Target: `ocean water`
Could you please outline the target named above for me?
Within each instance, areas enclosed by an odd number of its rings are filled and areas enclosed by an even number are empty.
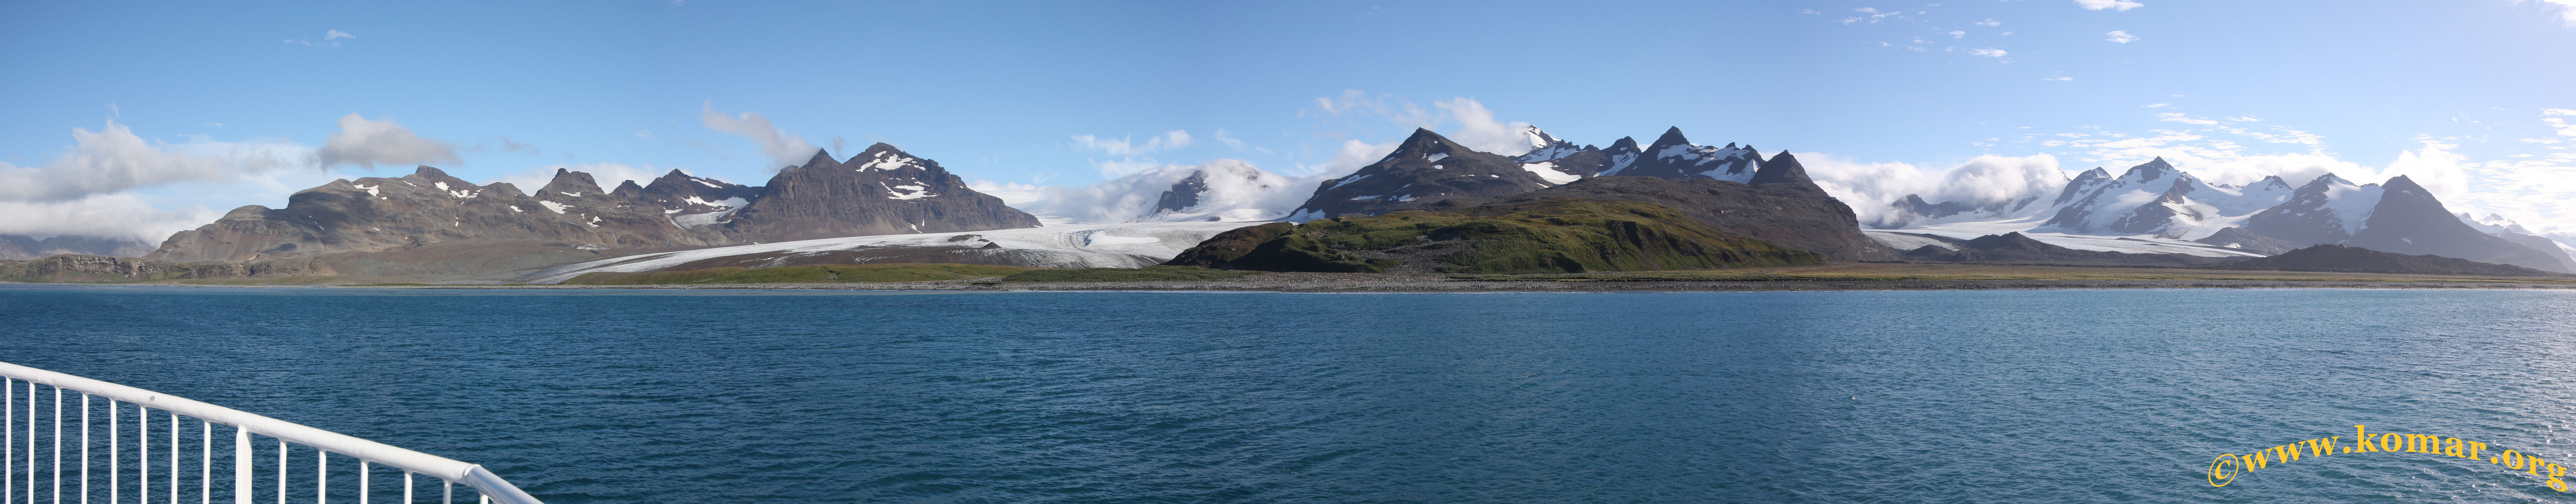
[[[2457,437],[2556,461],[2576,462],[2576,292],[2483,290],[2090,290],[1558,294],[952,293],[354,290],[0,285],[0,360],[143,387],[484,465],[550,503],[644,502],[2564,502],[2576,499],[2500,462],[2414,453],[2353,453],[2271,462],[2215,488],[2208,477],[2214,457],[2369,430]],[[334,502],[351,498],[353,465],[334,468]],[[311,488],[295,486],[291,502],[311,502]],[[310,471],[310,451],[291,470]]]

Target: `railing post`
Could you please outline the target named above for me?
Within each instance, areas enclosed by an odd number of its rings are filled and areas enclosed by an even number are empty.
[[[91,436],[90,432],[91,396],[83,392],[81,410],[81,460],[79,476],[81,482],[80,489],[80,504],[88,504],[89,489],[90,443]]]
[[[178,464],[181,458],[179,454],[180,444],[180,415],[175,412],[171,412],[169,420],[169,441],[168,460],[169,464],[168,489],[169,497],[168,504],[178,504],[180,496],[180,474]]]
[[[278,443],[279,448],[277,458],[278,462],[277,485],[277,504],[285,504],[286,499],[288,476],[288,459],[289,451],[286,441],[281,438]]]
[[[52,455],[51,500],[54,504],[61,504],[61,462],[62,442],[60,438],[62,433],[62,391],[61,387],[54,387],[54,407]]]
[[[328,452],[317,448],[317,485],[316,504],[327,504],[327,484],[328,480],[327,471],[327,460]]]
[[[236,426],[234,462],[234,504],[252,504],[252,459],[250,434],[246,428]]]
[[[211,421],[201,420],[201,425],[203,432],[201,438],[202,443],[201,466],[201,504],[211,504],[211,456],[212,436]]]
[[[138,504],[148,504],[150,495],[149,490],[149,451],[150,445],[148,437],[150,433],[148,407],[137,403],[138,420]]]

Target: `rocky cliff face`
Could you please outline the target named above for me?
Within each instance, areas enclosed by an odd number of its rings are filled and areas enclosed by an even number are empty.
[[[1418,129],[1390,155],[1345,177],[1324,181],[1312,196],[1286,219],[1296,221],[1347,215],[1376,215],[1452,198],[1486,198],[1527,192],[1553,185],[1516,159],[1469,149],[1429,130]]]
[[[933,163],[880,143],[845,165],[818,151],[814,162],[782,171],[765,187],[742,186],[674,171],[642,187],[629,182],[605,191],[588,173],[560,170],[548,184],[529,195],[507,182],[478,186],[426,166],[404,177],[339,180],[294,194],[285,209],[246,205],[203,227],[175,234],[146,258],[171,262],[249,262],[347,252],[383,252],[454,240],[541,241],[585,249],[689,247],[895,233],[967,231],[1037,226],[1035,218],[1002,205],[999,199],[975,192]]]
[[[2397,176],[2384,183],[2384,191],[2361,230],[2342,245],[2405,255],[2430,255],[2564,272],[2566,265],[2551,254],[2542,252],[2504,238],[2481,232],[2463,223],[2453,215],[2428,191],[2404,176]]]
[[[425,165],[404,177],[339,180],[293,194],[284,209],[245,205],[204,227],[175,234],[146,258],[174,262],[241,262],[349,251],[373,251],[440,241],[478,239],[562,241],[602,248],[716,244],[724,239],[717,234],[684,230],[674,225],[662,207],[627,200],[602,192],[586,173],[559,171],[555,179],[533,197],[506,183],[477,186]]]
[[[761,243],[865,235],[932,233],[1039,227],[1034,216],[1005,205],[1001,199],[969,189],[962,179],[945,171],[935,161],[913,156],[885,143],[878,143],[845,162],[835,162],[828,153],[819,152],[808,164],[783,170],[767,183],[763,194],[736,213],[718,220],[736,243]]]
[[[1744,182],[1750,182],[1757,168],[1756,164],[1760,159],[1758,151],[1749,145],[1740,147],[1732,143],[1722,147],[1698,145],[1690,142],[1677,127],[1672,127],[1641,153],[1634,161],[1601,173],[1608,175],[1647,176],[1672,179],[1695,178]]]

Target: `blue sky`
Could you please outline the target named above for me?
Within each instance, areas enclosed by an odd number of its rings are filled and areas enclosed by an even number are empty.
[[[2576,170],[2576,128],[2576,8],[2567,0],[2355,1],[1981,0],[1931,2],[1807,1],[1643,3],[756,3],[664,2],[200,4],[18,1],[0,10],[0,179],[0,208],[30,215],[0,233],[158,233],[202,223],[239,204],[283,205],[285,194],[335,178],[402,175],[421,160],[472,181],[525,180],[560,166],[605,174],[682,170],[759,185],[795,140],[847,154],[878,140],[893,143],[975,181],[1082,186],[1150,165],[1233,158],[1291,176],[1331,172],[1349,141],[1383,145],[1422,125],[1449,134],[1481,121],[1533,123],[1573,142],[1600,144],[1679,126],[1696,141],[1821,154],[1822,168],[1863,186],[1911,176],[1920,180],[1852,190],[1865,194],[1936,191],[1941,173],[1987,155],[2027,161],[2046,154],[2048,169],[2122,168],[2158,154],[2217,179],[2328,168],[2352,176],[2453,170],[2453,204],[2536,222],[2575,222]],[[317,166],[310,153],[351,125],[399,130],[454,153],[384,148],[335,159],[382,163]],[[103,183],[74,172],[111,164],[133,172]],[[764,119],[772,128],[713,122]],[[115,143],[119,128],[141,142]]]

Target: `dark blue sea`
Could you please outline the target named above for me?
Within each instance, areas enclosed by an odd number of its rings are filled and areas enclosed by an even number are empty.
[[[401,290],[0,285],[0,360],[165,392],[487,466],[548,502],[1425,502],[2569,502],[2575,496],[2485,457],[2507,450],[2576,465],[2576,292],[2484,290],[2068,290],[1580,294],[944,293]],[[2485,443],[2481,459],[2417,453],[2351,453],[2273,462],[2212,487],[2214,458],[2337,435],[2350,444],[2358,423],[2372,431],[2438,435]]]

